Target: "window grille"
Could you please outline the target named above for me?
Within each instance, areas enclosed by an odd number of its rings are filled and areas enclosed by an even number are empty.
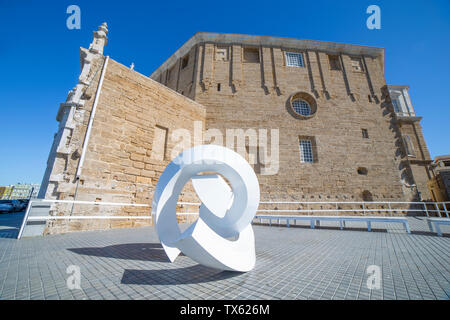
[[[295,112],[303,116],[307,116],[311,115],[311,108],[309,104],[305,101],[301,99],[297,99],[292,101],[292,106]]]
[[[300,53],[286,52],[286,64],[287,66],[304,67],[304,63],[302,54]]]
[[[303,163],[312,163],[314,159],[313,157],[313,153],[311,140],[300,140],[299,145],[300,143],[300,162]]]

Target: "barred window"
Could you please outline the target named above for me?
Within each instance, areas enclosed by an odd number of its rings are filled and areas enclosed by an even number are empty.
[[[285,53],[286,57],[286,65],[289,66],[304,67],[304,63],[302,53],[287,52]]]
[[[311,140],[302,140],[302,138],[299,142],[300,150],[300,162],[303,163],[312,163],[314,159],[313,156],[312,144]]]
[[[295,112],[303,116],[307,116],[311,115],[311,108],[309,104],[304,100],[300,99],[296,99],[292,101],[292,106]]]

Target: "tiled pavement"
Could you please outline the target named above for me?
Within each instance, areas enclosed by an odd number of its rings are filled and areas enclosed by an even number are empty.
[[[168,262],[152,227],[76,233],[18,240],[0,237],[0,299],[450,299],[450,282],[449,227],[442,228],[446,236],[440,237],[430,234],[422,218],[409,218],[413,234],[406,234],[401,225],[375,224],[372,232],[368,232],[360,225],[349,223],[350,230],[341,231],[331,222],[315,230],[303,227],[254,226],[256,239],[257,261],[255,269],[247,273],[222,272],[201,266],[185,256],[181,256],[172,264]],[[382,280],[380,289],[368,289],[366,284],[368,276],[366,270],[369,265],[381,266]],[[69,290],[65,282],[70,275],[65,272],[69,265],[79,265],[81,273],[81,289]]]

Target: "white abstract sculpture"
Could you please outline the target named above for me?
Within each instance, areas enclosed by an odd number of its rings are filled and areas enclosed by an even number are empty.
[[[251,166],[237,153],[227,148],[215,145],[202,145],[185,150],[166,167],[157,184],[152,205],[152,214],[156,219],[156,229],[162,245],[170,261],[173,262],[181,252],[199,263],[216,269],[245,272],[253,269],[255,262],[255,242],[253,230],[251,224],[259,204],[260,194],[258,180]],[[195,191],[202,202],[199,209],[199,219],[183,232],[179,229],[176,216],[176,208],[179,195],[184,186],[191,178]],[[218,173],[225,177],[230,184],[231,189],[222,177],[216,174],[210,174],[198,175],[202,172],[213,172]]]

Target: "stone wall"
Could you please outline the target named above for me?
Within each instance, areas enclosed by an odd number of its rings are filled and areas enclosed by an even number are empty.
[[[352,60],[354,55],[343,52],[337,55],[341,65],[341,70],[331,70],[328,54],[336,54],[332,51],[296,50],[303,53],[305,67],[287,67],[284,51],[293,49],[261,45],[255,46],[260,56],[258,62],[245,62],[243,50],[247,45],[238,43],[224,45],[219,38],[216,44],[212,41],[198,44],[189,51],[189,63],[197,69],[194,100],[206,107],[206,129],[216,128],[224,132],[228,129],[279,129],[280,145],[278,174],[272,175],[258,174],[263,200],[294,200],[323,201],[335,200],[344,201],[363,199],[363,192],[369,192],[374,200],[404,200],[408,198],[403,191],[400,166],[402,155],[399,151],[396,122],[392,121],[393,115],[389,103],[382,100],[382,90],[385,86],[383,56],[359,56],[364,71],[353,71]],[[299,91],[313,96],[317,104],[317,113],[309,119],[300,119],[290,113],[289,97]],[[300,163],[299,140],[301,136],[312,137],[316,143],[316,157],[314,163]],[[172,74],[172,78],[184,78],[190,72],[189,65],[185,70],[177,69],[178,74]],[[217,59],[216,51],[224,48],[228,50],[228,59]],[[358,167],[367,169],[367,175],[357,174]],[[362,138],[362,128],[367,130],[369,138]],[[177,89],[168,81],[167,86]],[[185,89],[178,86],[179,93]]]
[[[426,197],[427,164],[429,156],[419,123],[405,123],[396,119],[384,76],[384,53],[383,49],[307,41],[303,42],[313,47],[291,48],[297,40],[285,39],[287,45],[264,45],[264,41],[223,43],[225,36],[194,44],[176,52],[150,79],[110,59],[105,69],[105,58],[97,47],[106,43],[106,23],[99,28],[89,49],[82,49],[82,72],[78,83],[58,112],[59,129],[50,154],[42,194],[48,199],[145,204],[145,207],[74,204],[59,203],[52,206],[51,215],[132,216],[150,216],[154,186],[165,167],[183,148],[202,143],[216,143],[235,149],[248,159],[254,157],[258,161],[253,165],[260,183],[262,201],[278,200],[309,201],[414,200],[416,196],[413,185]],[[55,233],[150,225],[152,220],[114,219],[91,219],[87,220],[60,220],[48,222],[45,233]],[[304,97],[313,107],[313,115],[304,117],[293,112],[291,100],[298,96]],[[312,140],[314,161],[309,163],[300,162],[299,139]],[[251,136],[254,132],[259,144],[257,149],[252,148],[249,136],[239,148],[235,143],[236,130]],[[303,67],[287,66],[285,51],[302,53]],[[411,135],[417,155],[413,160],[406,155],[402,138],[404,134]],[[180,200],[199,202],[189,183],[181,195]],[[180,144],[180,129],[191,136],[191,141]],[[207,133],[212,129],[221,134],[221,139],[214,139]],[[90,120],[93,119],[90,140],[85,139]],[[98,101],[95,116],[91,113],[97,93]],[[268,143],[265,147],[261,140],[265,129]],[[180,207],[180,211],[191,212],[196,208]],[[104,80],[101,89],[98,83],[104,70]],[[85,155],[83,166],[80,160],[84,149]]]
[[[124,203],[151,204],[154,188],[161,173],[171,159],[173,148],[176,142],[169,137],[175,129],[183,128],[193,133],[195,120],[204,125],[205,110],[201,105],[142,75],[110,59],[109,60],[99,98],[83,168],[79,180],[75,179],[75,174],[79,161],[79,157],[70,157],[65,170],[56,166],[53,171],[63,171],[70,181],[59,185],[56,199],[62,199]],[[87,205],[83,204],[58,204],[53,207],[52,214],[61,215],[116,215],[123,216],[150,215],[151,207],[127,207]],[[150,220],[138,220],[124,219],[116,220],[72,220],[71,221],[61,220],[49,223],[46,233],[56,233],[83,230],[96,230],[119,227],[131,227],[150,224]],[[89,117],[85,117],[85,121],[79,129],[81,135],[85,134]],[[95,94],[94,90],[86,106],[86,111],[90,112]],[[185,200],[190,200],[188,195]]]

